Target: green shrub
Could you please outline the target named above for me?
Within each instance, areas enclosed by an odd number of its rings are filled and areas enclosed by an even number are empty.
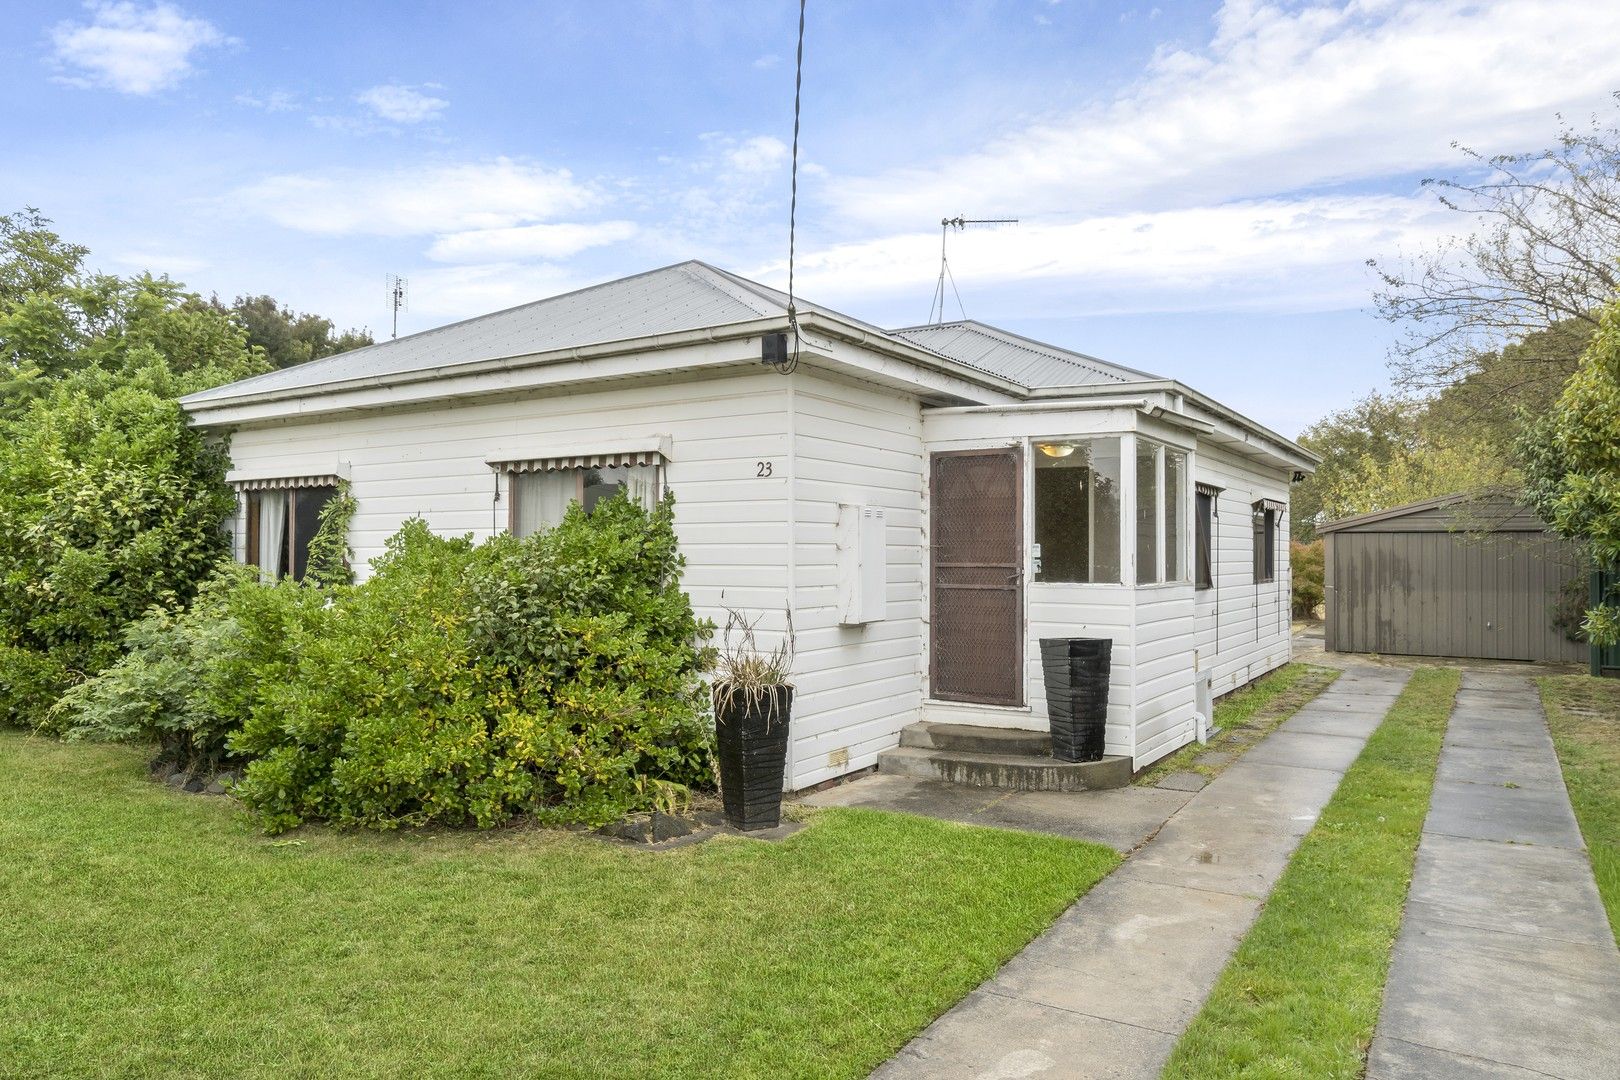
[[[51,714],[51,726],[71,738],[156,739],[168,761],[194,769],[247,762],[237,794],[272,832],[315,819],[373,827],[433,823],[489,827],[524,812],[544,820],[598,823],[647,805],[670,788],[709,783],[711,730],[701,673],[711,657],[701,640],[712,628],[696,619],[682,590],[671,498],[651,512],[621,497],[600,503],[588,519],[576,505],[558,527],[523,540],[501,537],[481,545],[436,536],[419,520],[406,523],[361,585],[261,584],[247,570],[233,569],[211,580],[182,615],[157,610],[128,629],[124,660],[67,693]]]
[[[1291,607],[1293,618],[1314,619],[1318,609],[1325,601],[1325,543],[1321,538],[1307,543],[1295,541],[1290,543]]]

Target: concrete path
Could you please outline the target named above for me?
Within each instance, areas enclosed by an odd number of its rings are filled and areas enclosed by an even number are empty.
[[[1157,1077],[1177,1040],[1197,1012],[1302,838],[1309,829],[1410,675],[1403,669],[1354,668],[1189,800],[1157,834],[996,975],[935,1022],[875,1074],[881,1080],[976,1078],[1100,1079]]]
[[[1448,729],[1374,1043],[1369,1054],[1368,1080],[1554,1077],[1587,1080],[1620,1077],[1620,961],[1544,720],[1538,694],[1526,678],[1466,671]]]

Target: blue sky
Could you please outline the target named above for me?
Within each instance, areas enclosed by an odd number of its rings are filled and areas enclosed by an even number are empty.
[[[845,2],[809,0],[800,185],[799,291],[813,299],[886,326],[924,322],[937,271],[941,216],[1018,216],[1020,225],[952,236],[952,265],[967,315],[1188,382],[1288,434],[1383,382],[1391,330],[1372,315],[1366,258],[1418,251],[1468,226],[1418,188],[1423,176],[1458,172],[1457,139],[1491,153],[1540,149],[1552,140],[1558,120],[1609,112],[1620,42],[1620,6],[1580,0],[1361,0],[1351,3]],[[412,299],[400,329],[414,330],[691,257],[784,285],[795,7],[794,2],[187,3],[5,3],[0,53],[0,209],[37,205],[104,270],[166,272],[206,293],[268,292],[296,307],[386,332],[385,275],[407,275]]]

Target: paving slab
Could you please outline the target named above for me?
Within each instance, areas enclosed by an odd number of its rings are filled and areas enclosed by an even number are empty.
[[[1208,778],[1197,772],[1185,770],[1170,773],[1158,781],[1155,786],[1161,789],[1193,793],[1200,790],[1208,784]]]
[[[1479,1077],[1620,1078],[1620,959],[1558,769],[1539,703],[1527,693],[1528,681],[1466,672],[1445,740],[1368,1065],[1368,1079]],[[1514,788],[1501,777],[1511,774],[1531,780]]]
[[[1175,1043],[1177,1036],[976,989],[872,1075],[873,1080],[1024,1080],[1133,1080],[1157,1076]]]
[[[798,802],[811,807],[851,806],[900,812],[969,824],[1016,828],[1105,844],[1123,853],[1140,845],[1189,799],[1191,792],[1149,787],[1131,787],[1099,792],[1007,792],[882,773],[873,774],[802,797]]]
[[[1613,938],[1606,948],[1477,928],[1425,917],[1420,909],[1408,912],[1391,967],[1378,1029],[1380,1035],[1574,1080],[1620,1075],[1617,1059],[1620,1035],[1620,972],[1615,972]]]
[[[1566,848],[1505,843],[1426,833],[1418,851],[1407,905],[1421,905],[1423,917],[1509,933],[1548,937],[1600,946],[1613,940],[1587,858],[1582,852]]]
[[[1365,1080],[1511,1080],[1545,1080],[1546,1074],[1473,1056],[1449,1052],[1381,1036],[1374,1039],[1370,1048]]]
[[[1157,1078],[1174,1044],[1199,1008],[1305,833],[1311,828],[1364,742],[1363,737],[1277,731],[1263,739],[1197,793],[1135,788],[1185,802],[1117,871],[1079,900],[1051,928],[993,978],[944,1015],[874,1075],[889,1080],[972,1078]],[[1390,701],[1409,673],[1397,670],[1376,680],[1376,691]],[[975,822],[1020,805],[1010,798],[973,812]],[[1328,700],[1363,696],[1356,687],[1333,685],[1321,696]],[[1123,792],[1095,792],[1100,803]]]
[[[1125,878],[1109,878],[1093,889],[1083,912],[1072,909],[984,986],[991,992],[1173,1034],[1184,1030],[1257,914],[1259,900]]]
[[[1557,762],[1539,754],[1528,754],[1521,749],[1498,746],[1482,746],[1454,743],[1448,747],[1439,765],[1435,779],[1443,782],[1543,788],[1563,790],[1562,774]]]
[[[1246,753],[1246,761],[1325,770],[1342,774],[1356,758],[1365,742],[1365,737],[1349,737],[1280,730]]]
[[[1350,737],[1366,740],[1382,720],[1385,711],[1352,712],[1317,710],[1313,711],[1303,710],[1280,725],[1279,730],[1285,731]]]
[[[1463,837],[1523,844],[1542,844],[1584,850],[1584,845],[1567,796],[1563,790],[1533,787],[1509,788],[1505,786],[1436,781],[1424,831]]]

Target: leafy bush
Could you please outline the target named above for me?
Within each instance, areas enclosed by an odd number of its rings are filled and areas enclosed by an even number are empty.
[[[1290,563],[1292,600],[1291,605],[1293,618],[1313,619],[1325,599],[1325,540],[1318,539],[1308,543],[1293,541],[1290,545]]]
[[[224,480],[226,456],[188,426],[174,398],[177,380],[159,359],[149,357],[147,365],[118,374],[92,369],[61,378],[27,408],[19,421],[0,426],[0,642],[12,660],[0,685],[0,719],[24,725],[40,725],[46,708],[72,681],[99,671],[120,657],[125,628],[154,608],[181,608],[227,552],[228,538],[219,527],[235,506]]]
[[[314,819],[374,827],[434,823],[490,827],[523,812],[545,820],[599,823],[646,805],[668,787],[708,783],[710,732],[701,673],[711,657],[700,641],[710,628],[696,619],[678,581],[682,562],[675,543],[672,499],[651,512],[621,497],[598,504],[589,518],[576,505],[556,528],[525,539],[499,537],[482,545],[436,536],[419,520],[406,523],[361,585],[259,584],[242,572],[218,577],[184,616],[155,615],[131,629],[127,659],[68,695],[53,715],[63,730],[76,737],[157,738],[176,760],[212,765],[230,758],[248,761],[237,795],[274,832]]]

